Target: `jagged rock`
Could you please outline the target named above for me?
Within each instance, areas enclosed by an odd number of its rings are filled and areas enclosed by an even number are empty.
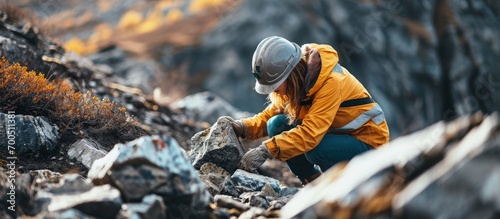
[[[497,113],[484,118],[479,114],[460,118],[449,123],[441,122],[413,134],[395,139],[387,145],[354,158],[342,169],[336,166],[326,172],[314,182],[303,188],[281,211],[284,218],[310,218],[339,217],[346,214],[366,218],[467,218],[471,217],[494,218],[498,215],[498,204],[499,190],[491,186],[499,180],[499,134],[500,121]]]
[[[231,173],[232,173],[237,169],[240,160],[244,153],[240,143],[234,132],[234,131],[230,123],[224,120],[221,120],[214,123],[212,127],[198,133],[192,137],[191,141],[192,145],[189,153],[189,157],[194,167],[198,169],[207,162],[211,162]]]
[[[70,159],[75,159],[80,162],[86,167],[90,169],[95,160],[99,159],[105,156],[106,154],[105,150],[100,150],[101,146],[97,142],[92,139],[80,139],[69,147],[67,154]]]
[[[121,207],[122,202],[120,196],[120,192],[116,189],[109,185],[95,186],[81,177],[80,175],[74,174],[64,175],[63,180],[57,185],[52,186],[45,190],[40,191],[37,195],[37,204],[43,209],[45,209],[50,212],[62,212],[68,209],[77,209],[86,215],[97,217],[104,217],[111,218],[116,216]],[[77,212],[67,213],[70,214],[79,213]],[[98,209],[100,209],[107,209],[104,211]]]
[[[207,122],[211,124],[215,123],[219,117],[224,116],[230,116],[235,119],[239,119],[249,117],[253,115],[247,112],[243,112],[237,109],[226,101],[213,93],[209,92],[201,92],[199,93],[191,94],[171,104],[174,109],[179,109],[183,111],[188,117],[197,121],[203,121]]]
[[[237,186],[243,186],[249,188],[254,191],[260,191],[265,185],[269,185],[273,188],[275,192],[279,193],[280,191],[280,183],[278,180],[268,177],[252,173],[250,173],[240,169],[239,169],[230,177]]]
[[[52,124],[44,117],[37,117],[26,115],[19,115],[0,113],[0,149],[3,151],[10,151],[9,145],[15,149],[11,155],[19,154],[19,155],[31,153],[36,154],[52,152],[56,150],[59,138],[58,127]]]
[[[144,196],[141,203],[127,203],[125,208],[127,212],[126,215],[132,218],[144,219],[153,218],[166,218],[167,209],[165,205],[162,197],[154,194]]]
[[[164,136],[146,136],[124,144],[118,144],[104,157],[96,161],[90,170],[88,176],[95,184],[99,185],[105,183],[109,183],[117,187],[122,193],[122,197],[128,201],[138,201],[148,194],[156,194],[162,197],[169,210],[169,214],[178,215],[185,213],[182,211],[193,212],[191,216],[200,216],[206,213],[205,209],[208,204],[210,194],[189,162],[187,156],[174,139]]]

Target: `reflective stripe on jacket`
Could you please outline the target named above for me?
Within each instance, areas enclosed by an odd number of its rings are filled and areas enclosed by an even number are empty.
[[[348,134],[376,148],[389,141],[389,130],[381,107],[376,102],[348,107],[340,107],[341,103],[348,100],[370,97],[369,93],[364,87],[349,71],[338,64],[338,54],[330,45],[307,44],[301,47],[304,54],[312,49],[317,51],[321,60],[321,68],[314,84],[308,91],[306,98],[312,103],[303,107],[299,116],[301,124],[289,131],[284,132],[265,141],[268,148],[274,157],[282,160],[286,160],[309,151],[319,144],[325,134],[330,133],[339,133]],[[247,139],[255,139],[267,136],[267,121],[273,116],[284,112],[271,103],[265,110],[251,118],[242,119],[248,127],[246,135]]]

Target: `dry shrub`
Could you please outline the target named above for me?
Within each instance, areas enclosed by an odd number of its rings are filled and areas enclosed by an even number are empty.
[[[144,130],[140,129],[137,122],[127,114],[125,108],[108,99],[102,100],[94,96],[90,92],[84,93],[76,92],[67,81],[57,80],[50,82],[45,78],[43,74],[38,74],[33,71],[29,71],[18,63],[11,64],[3,57],[0,61],[0,111],[5,112],[11,110],[16,112],[16,114],[21,114],[47,117],[59,127],[62,134],[81,133],[92,133],[102,135],[111,134],[115,137],[122,140],[129,140],[139,136],[144,133]]]

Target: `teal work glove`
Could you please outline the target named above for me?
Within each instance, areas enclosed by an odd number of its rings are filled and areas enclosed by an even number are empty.
[[[244,154],[240,162],[240,168],[249,172],[256,173],[257,168],[263,164],[268,158],[272,158],[272,156],[266,145],[263,142],[261,145],[248,151],[248,152]]]
[[[222,116],[218,118],[218,121],[223,120],[229,121],[231,124],[236,135],[239,137],[245,138],[246,130],[247,132],[247,127],[245,123],[243,121],[239,120],[234,120],[232,117],[228,116]]]

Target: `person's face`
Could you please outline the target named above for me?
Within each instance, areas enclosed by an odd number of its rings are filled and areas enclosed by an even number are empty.
[[[275,90],[273,91],[280,95],[285,95],[287,86],[286,83],[287,85],[286,81],[284,82]]]

